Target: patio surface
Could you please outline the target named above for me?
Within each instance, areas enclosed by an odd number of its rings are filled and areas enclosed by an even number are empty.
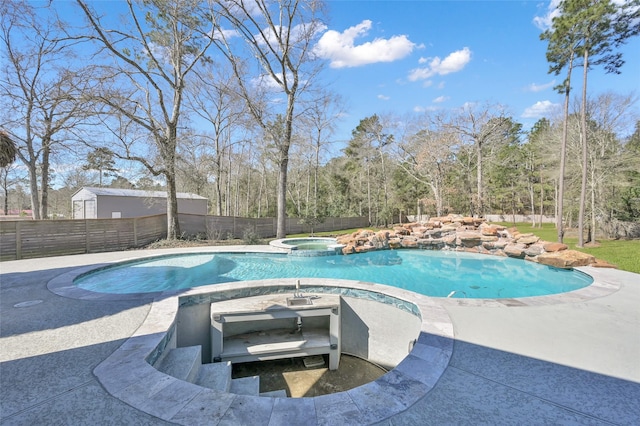
[[[572,293],[533,300],[515,299],[500,303],[490,300],[437,299],[450,315],[454,328],[455,339],[451,361],[435,387],[413,406],[383,423],[391,425],[499,424],[639,424],[640,417],[640,275],[609,269],[582,268],[600,282],[614,284],[610,292],[594,293],[594,298],[575,297]],[[46,289],[50,280],[75,268],[157,253],[165,253],[173,250],[144,250],[0,262],[0,425],[97,424],[158,425],[166,422],[135,409],[110,395],[100,384],[93,372],[94,368],[124,343],[144,321],[151,307],[152,298],[104,301],[78,300],[59,296]],[[238,247],[237,251],[256,250],[256,246]]]

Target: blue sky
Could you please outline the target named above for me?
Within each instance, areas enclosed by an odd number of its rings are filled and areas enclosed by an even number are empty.
[[[551,117],[561,106],[563,98],[552,89],[565,77],[548,74],[549,65],[546,60],[547,43],[540,40],[539,36],[555,12],[557,0],[327,0],[327,26],[315,50],[327,61],[327,68],[322,72],[321,81],[346,100],[346,111],[333,140],[345,143],[360,120],[375,114],[407,114],[460,108],[467,103],[490,103],[505,106],[509,114],[528,129],[541,117]],[[592,69],[589,74],[589,97],[610,91],[621,94],[633,93],[640,97],[640,37],[634,37],[621,49],[626,62],[620,75],[606,74],[601,67]],[[92,1],[98,10],[110,14],[126,12],[122,0]],[[68,19],[78,13],[75,4],[63,0],[56,5]],[[572,77],[574,96],[579,96],[582,83],[582,68],[576,68]],[[640,116],[640,101],[634,108]]]
[[[547,44],[538,38],[556,7],[548,1],[467,1],[329,0],[329,25],[319,44],[321,54],[331,65],[324,73],[324,77],[347,101],[347,113],[334,138],[345,141],[362,118],[375,114],[392,113],[402,115],[406,113],[458,108],[469,102],[498,103],[507,107],[508,112],[527,129],[543,116],[550,116],[554,108],[559,108],[564,99],[552,89],[565,77],[548,74],[548,64],[545,57]],[[593,96],[610,91],[622,94],[633,92],[640,96],[640,37],[635,37],[621,49],[626,62],[620,75],[607,74],[599,67],[589,72],[589,95]],[[576,95],[580,93],[582,82],[582,68],[573,73],[573,88]]]

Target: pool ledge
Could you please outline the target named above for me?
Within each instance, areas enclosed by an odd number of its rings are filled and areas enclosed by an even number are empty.
[[[413,306],[422,322],[419,336],[409,354],[393,369],[374,381],[347,391],[310,398],[275,398],[232,394],[209,389],[176,379],[157,370],[146,361],[172,337],[167,334],[173,330],[179,305],[183,300],[193,300],[211,293],[256,289],[264,292],[284,286],[293,287],[295,281],[281,279],[223,284],[196,288],[178,295],[156,298],[145,321],[134,334],[94,370],[94,374],[109,393],[120,400],[136,408],[161,419],[181,424],[215,424],[219,421],[237,422],[241,419],[259,418],[270,419],[268,423],[311,424],[370,424],[379,422],[406,410],[423,397],[433,388],[448,365],[453,349],[454,334],[452,322],[446,310],[431,298],[388,286],[346,280],[304,279],[309,285],[326,288],[331,293],[348,293],[349,297],[361,297],[369,292],[372,299],[380,299],[384,304],[389,300],[405,302]]]
[[[449,305],[506,308],[581,303],[617,292],[622,287],[607,271],[592,267],[576,268],[594,278],[593,284],[582,289],[562,294],[512,299],[458,299],[432,298],[392,287],[358,281],[317,279],[318,285],[330,287],[340,291],[351,289],[385,295],[396,300],[403,300],[416,307],[421,320],[420,335],[411,352],[392,370],[377,380],[345,392],[310,398],[274,398],[239,395],[215,391],[173,378],[156,370],[146,360],[166,338],[175,322],[180,300],[198,297],[216,290],[225,291],[274,286],[291,285],[293,280],[273,280],[242,282],[197,288],[187,291],[165,293],[120,295],[88,292],[75,286],[72,281],[79,275],[108,263],[78,268],[58,276],[46,283],[49,290],[63,297],[87,300],[112,300],[135,299],[153,301],[147,318],[131,337],[106,359],[95,368],[94,373],[106,390],[117,399],[159,418],[182,424],[215,423],[216,419],[238,423],[245,415],[254,419],[263,416],[275,423],[303,424],[369,424],[379,422],[406,410],[430,392],[448,366],[453,351],[454,337],[453,325],[446,309]]]
[[[500,308],[535,306],[545,306],[570,303],[577,303],[584,302],[606,296],[618,291],[621,287],[621,282],[611,279],[604,269],[591,266],[585,267],[579,267],[575,269],[593,278],[593,282],[588,286],[568,292],[548,295],[513,298],[490,299],[456,298],[438,298],[438,302],[445,306],[493,307]]]

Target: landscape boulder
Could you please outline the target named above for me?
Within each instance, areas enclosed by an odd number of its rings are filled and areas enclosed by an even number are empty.
[[[545,243],[543,247],[546,252],[555,252],[568,249],[568,247],[566,244],[555,242],[547,242],[549,243]]]
[[[563,250],[561,251],[541,254],[537,256],[537,262],[542,264],[559,268],[570,268],[589,265],[595,262],[595,257],[591,255],[574,250]]]
[[[361,229],[352,233],[336,237],[337,243],[343,245],[342,253],[346,255],[377,250],[400,249],[433,249],[482,253],[524,259],[559,268],[569,268],[590,265],[606,267],[616,267],[601,261],[597,261],[593,256],[570,249],[565,244],[543,241],[531,233],[521,233],[514,227],[508,228],[501,225],[485,223],[484,219],[473,218],[460,215],[450,215],[443,217],[435,217],[424,223],[407,223],[393,226],[392,228],[375,232],[371,230]]]

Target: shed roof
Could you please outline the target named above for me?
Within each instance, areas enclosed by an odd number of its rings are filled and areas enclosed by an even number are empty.
[[[74,193],[74,197],[79,191],[85,190],[96,195],[116,196],[127,197],[152,198],[167,198],[167,191],[161,191],[137,190],[131,189],[111,188],[89,187],[84,187]],[[177,192],[177,198],[184,199],[198,199],[207,200],[207,198],[196,194]]]

